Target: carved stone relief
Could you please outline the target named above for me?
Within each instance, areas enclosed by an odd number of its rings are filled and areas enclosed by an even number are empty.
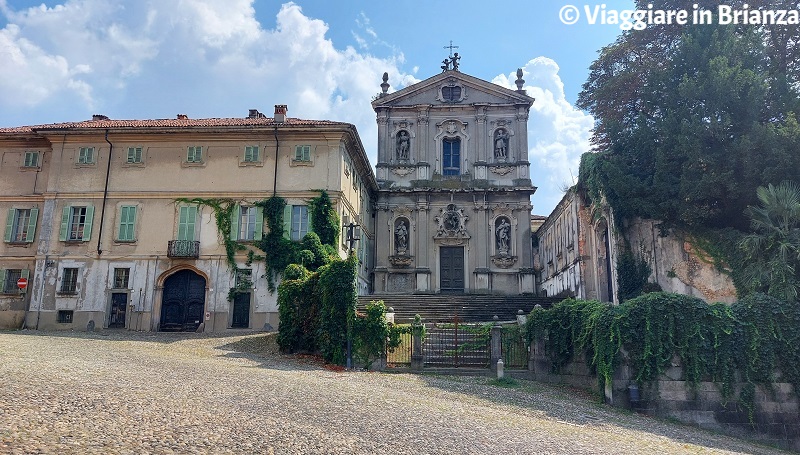
[[[490,166],[489,169],[492,173],[504,176],[512,172],[515,168],[514,166],[504,165],[498,165],[496,166]]]
[[[391,170],[392,173],[401,177],[404,177],[410,174],[414,173],[415,169],[414,167],[404,166],[399,166],[397,167],[392,167]]]
[[[470,238],[465,225],[468,219],[468,217],[461,208],[457,208],[455,204],[451,204],[441,209],[440,213],[433,218],[438,225],[437,232],[433,239],[439,240],[443,244],[463,244],[465,240]]]

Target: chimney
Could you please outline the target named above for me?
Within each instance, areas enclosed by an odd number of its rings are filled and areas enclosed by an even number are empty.
[[[101,114],[94,114],[92,117],[92,121],[96,121],[109,120],[109,117]]]
[[[187,120],[188,118],[189,117],[185,114],[177,114],[177,119],[180,120]]]
[[[260,113],[257,109],[250,109],[249,111],[248,118],[252,119],[265,118],[266,118],[264,114]]]
[[[274,120],[276,122],[282,123],[286,121],[287,105],[275,105],[275,109]]]

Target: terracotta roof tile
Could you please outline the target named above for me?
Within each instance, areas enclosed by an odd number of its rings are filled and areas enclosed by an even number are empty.
[[[0,128],[0,133],[15,134],[21,134],[44,130],[92,129],[121,128],[177,128],[239,127],[256,126],[275,126],[274,118],[208,118],[206,119],[160,119],[138,120],[92,120],[77,122],[68,122],[27,126]],[[309,120],[293,118],[286,118],[285,122],[278,124],[286,126],[349,126],[347,123],[324,120]]]

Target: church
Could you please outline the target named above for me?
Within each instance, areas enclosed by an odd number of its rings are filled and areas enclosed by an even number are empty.
[[[528,115],[534,99],[526,95],[521,69],[517,71],[516,92],[460,72],[458,53],[445,60],[440,74],[389,94],[389,75],[384,73],[381,93],[371,104],[377,115],[378,135],[376,174],[378,187],[375,205],[375,241],[374,294],[488,294],[511,295],[535,292],[531,253],[530,197],[536,189],[532,184],[527,153],[527,129]]]
[[[355,248],[359,259],[358,290],[365,299],[454,295],[502,301],[536,292],[531,243],[531,196],[534,192],[527,155],[527,120],[534,99],[526,95],[520,69],[514,91],[460,72],[458,53],[444,60],[440,74],[391,93],[389,75],[384,73],[380,91],[372,103],[378,126],[377,162],[373,169],[354,126],[343,122],[289,118],[286,105],[276,105],[273,118],[252,109],[242,118],[194,119],[182,114],[170,119],[119,120],[96,114],[91,120],[0,129],[0,214],[6,214],[4,237],[0,245],[0,328],[28,328],[52,330],[87,330],[113,327],[149,331],[169,330],[219,332],[231,329],[273,330],[279,324],[276,294],[268,291],[263,264],[238,251],[229,261],[216,211],[191,201],[234,201],[228,237],[242,245],[256,244],[268,229],[257,204],[273,194],[285,199],[284,237],[296,241],[312,230],[307,202],[325,188],[346,232],[348,225],[361,225],[361,237]],[[343,234],[337,253],[344,258],[351,246]],[[16,284],[28,282],[23,292]]]

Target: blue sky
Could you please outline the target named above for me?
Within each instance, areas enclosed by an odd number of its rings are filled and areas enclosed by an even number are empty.
[[[379,92],[382,72],[389,72],[392,91],[437,74],[450,42],[458,46],[462,72],[512,88],[516,68],[524,68],[527,92],[536,98],[529,122],[529,156],[533,183],[540,188],[533,197],[534,213],[548,215],[576,174],[579,156],[587,149],[593,118],[572,107],[599,49],[619,36],[620,27],[613,25],[562,24],[558,13],[565,5],[606,5],[606,10],[631,8],[632,0],[582,1],[564,0],[494,3],[483,1],[298,1],[291,3],[263,0],[74,0],[52,1],[0,0],[0,126],[15,126],[89,119],[93,113],[120,119],[171,118],[181,112],[193,117],[243,117],[251,107],[271,115],[273,104],[288,104],[291,117],[345,121],[356,124],[373,165],[376,153],[376,125],[369,99]]]

